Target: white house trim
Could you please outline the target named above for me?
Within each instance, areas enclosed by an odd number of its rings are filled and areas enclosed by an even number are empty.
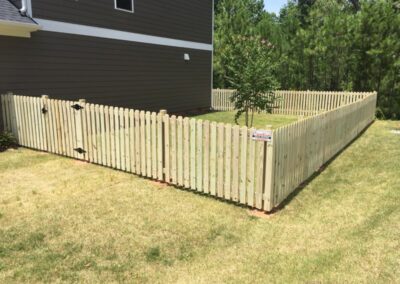
[[[27,10],[27,12],[28,16],[33,17],[32,8],[32,1],[30,0],[26,0]]]
[[[63,22],[41,19],[35,18],[34,20],[40,25],[42,30],[46,31],[78,35],[93,37],[103,38],[126,41],[167,46],[184,48],[211,51],[214,49],[212,44],[201,43],[189,41],[161,37],[128,32],[104,28],[82,25]]]

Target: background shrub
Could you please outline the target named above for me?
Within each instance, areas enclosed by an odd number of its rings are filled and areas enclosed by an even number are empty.
[[[13,135],[11,133],[7,132],[2,132],[4,133],[0,133],[0,152],[2,152],[8,149],[9,148],[14,148],[17,146],[17,142]]]

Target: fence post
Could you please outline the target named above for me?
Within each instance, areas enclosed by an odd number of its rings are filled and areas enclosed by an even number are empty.
[[[272,131],[272,138],[270,142],[265,142],[264,149],[264,164],[263,162],[264,170],[264,198],[263,209],[268,212],[272,210],[274,206],[273,195],[274,197],[274,163],[275,165],[274,148],[275,138],[274,131]],[[268,130],[272,130],[272,126],[267,124],[266,129]]]

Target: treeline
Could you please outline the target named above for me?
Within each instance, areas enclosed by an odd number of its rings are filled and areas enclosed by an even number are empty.
[[[238,35],[247,36],[260,36],[271,43],[275,68],[274,73],[281,89],[340,91],[378,91],[378,115],[387,118],[400,119],[400,0],[290,0],[278,15],[268,13],[263,10],[263,0],[216,0],[214,74],[214,87],[225,88],[233,87],[228,79],[231,63],[229,57],[222,56],[229,45],[234,45]]]

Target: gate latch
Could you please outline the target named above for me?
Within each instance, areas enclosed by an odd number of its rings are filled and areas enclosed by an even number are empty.
[[[76,110],[79,110],[84,108],[78,104],[77,104],[70,106]]]
[[[79,154],[83,154],[87,152],[83,149],[81,148],[76,148],[73,150],[79,153]]]

